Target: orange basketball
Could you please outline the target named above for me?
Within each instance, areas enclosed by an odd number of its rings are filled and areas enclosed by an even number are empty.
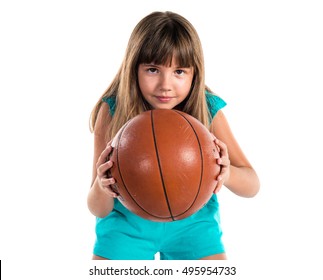
[[[111,187],[119,194],[118,199],[127,209],[144,218],[155,221],[173,221],[182,219],[191,215],[203,207],[209,200],[216,186],[215,180],[220,171],[220,166],[216,163],[216,159],[219,155],[212,136],[205,126],[192,116],[177,110],[155,109],[138,115],[126,123],[120,130],[112,141],[113,150],[110,157],[114,164],[110,171],[112,176],[117,182]]]

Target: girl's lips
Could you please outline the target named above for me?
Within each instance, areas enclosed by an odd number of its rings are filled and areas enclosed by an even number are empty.
[[[163,96],[156,96],[157,99],[161,102],[169,102],[172,98],[173,97]]]

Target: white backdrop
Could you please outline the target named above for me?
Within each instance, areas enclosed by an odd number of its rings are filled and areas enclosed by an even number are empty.
[[[1,31],[0,58],[0,106],[1,134],[0,157],[1,162],[0,203],[1,228],[0,233],[0,257],[5,275],[11,279],[48,274],[45,279],[57,279],[57,275],[70,274],[91,257],[94,238],[94,218],[87,209],[86,199],[91,180],[93,139],[88,127],[89,116],[92,108],[115,74],[122,60],[129,36],[136,23],[147,14],[157,10],[178,12],[192,22],[199,34],[205,52],[207,84],[229,104],[224,111],[240,144],[257,171],[261,181],[261,192],[253,199],[238,198],[224,188],[219,195],[225,243],[229,259],[233,262],[264,273],[259,279],[270,279],[274,276],[281,277],[306,276],[310,279],[320,279],[319,262],[322,250],[322,208],[320,190],[323,186],[321,178],[322,136],[320,121],[323,116],[319,99],[323,92],[323,70],[322,9],[316,0],[292,1],[285,0],[259,1],[254,0],[202,1],[183,0],[173,1],[102,1],[71,1],[8,1],[0,3],[0,27]]]

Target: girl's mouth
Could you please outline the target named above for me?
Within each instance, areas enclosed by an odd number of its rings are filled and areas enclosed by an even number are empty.
[[[172,98],[173,97],[165,96],[156,96],[157,99],[161,102],[169,102]]]

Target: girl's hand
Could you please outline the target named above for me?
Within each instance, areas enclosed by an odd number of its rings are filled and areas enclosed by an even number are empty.
[[[214,191],[215,194],[219,192],[222,186],[225,182],[230,176],[230,163],[228,151],[226,144],[225,144],[214,136],[214,142],[219,151],[220,157],[221,158],[216,159],[221,168],[220,170],[220,174],[217,176],[216,180],[217,184]]]
[[[97,162],[96,164],[97,174],[97,178],[100,188],[107,194],[112,197],[117,197],[118,195],[117,193],[112,190],[113,183],[114,185],[115,183],[115,179],[111,177],[108,176],[108,170],[113,166],[113,162],[108,159],[109,155],[112,151],[111,141],[110,141],[99,157]]]

